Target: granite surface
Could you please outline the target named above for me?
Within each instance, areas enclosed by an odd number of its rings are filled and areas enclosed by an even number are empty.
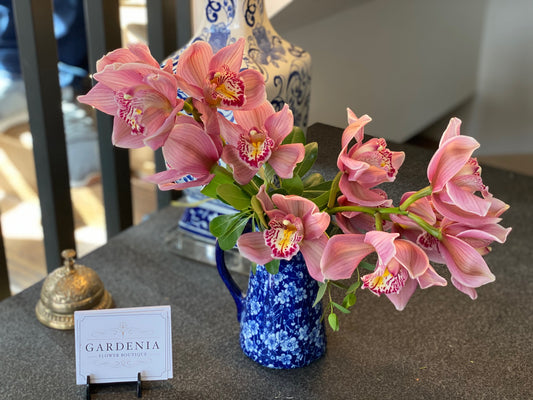
[[[450,285],[415,292],[404,312],[398,312],[386,298],[378,298],[364,291],[359,292],[357,303],[351,315],[340,317],[341,331],[335,334],[328,329],[328,349],[325,356],[307,367],[295,370],[270,370],[252,362],[240,351],[235,307],[215,268],[178,257],[171,252],[164,238],[177,224],[181,210],[170,207],[152,215],[147,221],[120,234],[104,246],[80,259],[80,263],[95,269],[114,298],[117,308],[171,304],[172,313],[174,379],[143,383],[143,398],[150,399],[510,399],[525,399],[533,397],[533,309],[533,243],[533,178],[492,168],[484,168],[483,180],[497,196],[512,206],[504,216],[503,225],[514,227],[505,245],[494,245],[494,251],[485,258],[496,276],[496,281],[479,289],[479,298],[473,301]],[[54,330],[41,325],[33,313],[42,286],[41,282],[0,303],[0,399],[84,399],[85,388],[75,384],[74,333]],[[425,168],[432,153],[414,146],[394,145],[394,149],[403,149],[407,156],[396,183],[387,187],[396,199],[404,191],[426,187]],[[317,124],[309,129],[309,138],[320,137],[320,169],[333,175],[341,130]],[[129,384],[100,386],[92,399],[135,399],[135,387]],[[243,288],[246,284],[246,277],[237,274],[236,279]],[[442,267],[438,271],[448,278]]]

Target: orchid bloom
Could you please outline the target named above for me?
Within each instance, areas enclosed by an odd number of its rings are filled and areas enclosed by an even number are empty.
[[[405,156],[403,152],[393,152],[388,149],[385,139],[373,138],[364,143],[364,126],[372,120],[366,115],[358,119],[352,111],[348,108],[348,118],[349,124],[343,133],[342,140],[342,149],[337,161],[337,166],[343,174],[339,182],[339,188],[349,201],[360,205],[373,207],[381,205],[386,199],[386,194],[381,190],[372,188],[382,183],[394,181],[397,173],[404,160]],[[348,149],[352,137],[357,143]]]
[[[273,107],[268,101],[253,110],[245,111],[234,111],[234,115],[237,125],[222,118],[219,119],[222,136],[227,144],[224,148],[222,156],[223,161],[232,166],[235,180],[240,184],[247,184],[267,161],[280,177],[286,179],[293,177],[293,171],[297,163],[303,160],[305,153],[304,145],[300,143],[288,144],[282,144],[283,139],[293,130],[293,115],[287,104],[279,112],[275,112]]]
[[[471,157],[474,150],[478,148],[479,144],[474,138],[460,135],[461,120],[452,117],[440,141],[438,149],[428,165],[427,174],[432,190],[432,203],[439,213],[453,220],[469,224],[483,222],[491,209],[498,208],[497,214],[502,213],[509,207],[499,200],[494,198],[483,183],[481,177],[481,168],[476,159]],[[477,196],[475,192],[480,192],[482,197]]]
[[[431,286],[445,286],[447,283],[445,279],[438,275],[429,262],[427,255],[417,246],[408,240],[398,239],[399,234],[380,231],[370,231],[364,235],[360,234],[349,234],[337,235],[330,238],[325,248],[321,262],[321,269],[323,280],[329,279],[334,280],[350,278],[360,262],[369,254],[376,252],[378,257],[375,271],[362,277],[363,284],[361,288],[366,288],[378,296],[385,294],[398,310],[402,311],[418,286],[424,289]]]
[[[181,54],[176,69],[176,75],[181,89],[188,95],[199,100],[203,100],[212,107],[228,110],[244,110],[256,108],[266,100],[266,96],[264,79],[258,71],[250,69],[241,70],[245,42],[244,38],[240,38],[236,43],[225,47],[214,54],[211,47],[207,42],[201,41],[194,42]]]
[[[160,190],[181,190],[189,187],[205,185],[210,182],[214,175],[212,172],[213,168],[217,165],[222,151],[222,144],[220,138],[207,134],[201,125],[188,116],[182,115],[177,118],[176,124],[170,133],[162,149],[163,155],[168,167],[166,171],[160,172],[145,179],[159,185]],[[176,182],[189,175],[195,180],[189,180],[182,182]]]
[[[265,264],[275,259],[284,259],[289,260],[300,251],[305,259],[309,273],[315,279],[320,278],[320,258],[328,240],[325,233],[330,221],[330,216],[324,212],[320,212],[317,206],[309,200],[295,195],[286,196],[279,194],[273,194],[271,201],[263,187],[257,196],[269,218],[269,228],[263,232],[252,232],[244,234],[238,239],[237,244],[242,255],[258,264]]]
[[[115,116],[114,121],[112,141],[115,146],[129,148],[138,148],[148,144],[154,150],[162,146],[173,126],[176,115],[183,108],[183,101],[177,98],[177,82],[173,74],[170,61],[161,69],[158,63],[151,55],[147,46],[143,44],[132,44],[126,49],[118,49],[108,54],[98,61],[97,68],[93,78],[99,82],[85,95],[77,97],[80,102],[91,105],[103,112]]]
[[[431,201],[427,198],[422,198],[409,206],[407,211],[417,214],[427,222],[440,230],[442,237],[441,241],[423,230],[415,223],[407,217],[399,215],[391,215],[391,219],[395,222],[395,229],[414,243],[421,247],[432,261],[446,265],[451,273],[452,282],[457,289],[474,299],[477,297],[476,288],[496,280],[482,256],[490,252],[490,244],[495,241],[503,244],[512,228],[505,228],[498,224],[499,219],[494,216],[487,216],[485,221],[481,221],[475,227],[451,220],[439,214],[432,206]],[[410,194],[406,193],[402,201]]]

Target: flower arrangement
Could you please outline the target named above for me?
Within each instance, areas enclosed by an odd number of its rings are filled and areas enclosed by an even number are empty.
[[[321,174],[310,172],[317,157],[318,144],[306,142],[304,132],[293,125],[293,114],[287,105],[277,112],[266,98],[264,79],[257,70],[241,70],[244,38],[214,54],[208,43],[199,41],[192,44],[183,52],[174,69],[170,59],[161,67],[144,44],[136,44],[111,52],[98,61],[94,78],[98,83],[80,101],[114,116],[112,143],[120,147],[161,149],[169,169],[147,178],[162,190],[182,189],[203,185],[202,193],[235,207],[235,214],[218,216],[210,222],[210,230],[225,251],[237,245],[242,255],[275,275],[282,259],[289,260],[301,251],[309,273],[320,285],[316,302],[329,292],[329,324],[335,330],[340,329],[336,312],[347,313],[355,303],[357,288],[367,289],[378,296],[383,294],[401,311],[416,289],[447,285],[447,280],[437,273],[430,261],[447,265],[453,286],[473,299],[477,297],[476,288],[495,280],[483,257],[491,250],[491,242],[504,243],[511,229],[502,227],[499,222],[508,205],[493,196],[482,182],[481,169],[472,153],[479,145],[475,138],[460,135],[461,120],[451,119],[427,168],[428,186],[416,191],[405,193],[397,207],[379,185],[394,181],[405,157],[404,153],[390,150],[383,138],[364,139],[364,127],[372,120],[368,115],[358,117],[348,108],[348,127],[343,131],[337,164],[339,172],[333,181],[325,181]],[[334,287],[344,290],[342,303],[333,301],[330,290]],[[230,122],[219,110],[232,110],[235,122]],[[369,264],[367,256],[373,256],[377,261]]]

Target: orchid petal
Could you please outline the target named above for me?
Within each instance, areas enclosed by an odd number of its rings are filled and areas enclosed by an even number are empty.
[[[396,310],[401,311],[405,308],[410,298],[415,291],[418,286],[417,281],[413,279],[408,278],[403,286],[398,293],[385,294],[388,299],[392,302],[396,309]]]
[[[442,193],[433,194],[432,199],[432,203],[438,213],[451,220],[457,221],[457,222],[469,225],[476,224],[489,224],[501,222],[501,218],[476,215],[463,210],[453,204],[449,204],[447,197],[447,193],[441,192]]]
[[[453,285],[460,291],[466,294],[474,301],[477,297],[477,292],[475,288],[469,287],[464,285],[459,282],[452,276],[451,280]]]
[[[202,129],[192,124],[183,123],[175,126],[167,139],[163,148],[163,155],[171,167],[180,171],[185,171],[192,176],[209,174],[212,167],[219,159],[219,154],[216,146],[213,142],[210,136],[205,133]]]
[[[421,248],[409,241],[401,239],[397,239],[395,242],[396,251],[395,258],[409,273],[410,278],[416,279],[423,274],[430,266],[428,257]]]
[[[209,70],[211,71],[218,70],[222,68],[222,66],[227,65],[231,71],[238,72],[241,68],[245,43],[245,38],[240,38],[236,42],[221,49],[213,56],[209,63]]]
[[[293,143],[279,146],[273,153],[269,159],[268,162],[279,176],[281,179],[289,179],[293,177],[293,172],[297,164],[301,162],[305,155],[305,147],[300,143]]]
[[[223,116],[221,115],[218,117],[219,121],[219,131],[221,136],[225,141],[228,144],[235,147],[238,145],[241,135],[245,135],[247,132],[242,125],[233,123]]]
[[[113,122],[112,143],[114,146],[124,148],[139,148],[144,147],[144,136],[140,135],[136,135],[132,134],[131,127],[127,124],[119,117],[115,117]]]
[[[453,203],[464,211],[475,214],[481,216],[485,216],[490,208],[491,203],[490,202],[464,190],[460,187],[450,181],[447,184],[445,189]]]
[[[246,110],[234,110],[234,116],[236,121],[244,130],[249,131],[253,129],[260,130],[264,129],[265,122],[269,116],[273,115],[275,112],[270,102],[266,101],[258,107],[252,109]],[[270,137],[270,132],[267,131]]]
[[[266,119],[264,124],[267,131],[270,137],[275,141],[276,145],[280,145],[286,137],[292,132],[294,124],[294,117],[292,112],[286,103],[283,108],[279,111],[275,113],[270,114]]]
[[[437,273],[431,265],[430,265],[426,272],[417,278],[417,279],[421,289],[425,289],[432,286],[446,286],[448,282],[444,278],[437,274]]]
[[[266,245],[263,234],[262,232],[249,232],[251,233],[246,233],[240,236],[237,242],[237,246],[241,255],[254,262],[258,264],[263,265],[273,260],[271,253],[271,249]]]
[[[233,146],[228,145],[224,147],[222,153],[222,160],[226,163],[232,166],[234,179],[241,185],[245,185],[250,182],[255,175],[258,171],[258,168],[251,167],[250,165],[243,161],[239,155],[239,151]]]
[[[435,153],[429,163],[427,170],[427,176],[432,186],[434,192],[439,192],[454,175],[456,175],[470,158],[474,150],[478,148],[479,144],[474,138],[466,136],[455,136],[445,142]]]
[[[249,110],[261,106],[267,99],[264,78],[259,71],[249,69],[242,71],[239,75],[240,79],[243,81],[245,90],[245,104],[239,108]]]
[[[452,138],[460,135],[461,120],[455,117],[451,118],[440,140],[439,147],[442,147],[444,143]]]
[[[116,63],[143,63],[159,69],[159,63],[153,58],[147,45],[143,43],[134,43],[125,48],[120,48],[110,52],[97,61],[96,65],[98,73],[108,65]]]
[[[364,242],[373,246],[376,250],[379,259],[379,263],[383,265],[387,265],[396,254],[396,248],[394,244],[395,239],[400,235],[397,233],[390,233],[382,231],[370,231],[365,234]]]
[[[341,191],[346,197],[350,202],[356,203],[360,205],[372,207],[379,206],[384,203],[387,199],[383,195],[383,191],[376,189],[366,189],[356,182],[350,182],[347,178],[346,180],[346,175],[343,175],[339,183],[339,187]]]
[[[319,212],[318,211],[305,215],[303,218],[306,239],[307,238],[313,239],[318,237],[328,228],[331,218],[327,213],[323,212]]]
[[[256,196],[257,198],[260,202],[264,211],[267,212],[275,208],[270,197],[266,192],[265,187],[264,185],[261,185],[258,192]]]
[[[274,194],[272,197],[273,202],[279,209],[287,214],[291,214],[297,216],[302,217],[309,213],[313,213],[319,211],[317,206],[311,201],[302,197],[293,195],[286,196],[279,194]]]
[[[482,256],[472,247],[462,240],[445,234],[439,246],[439,249],[446,262],[446,264],[454,279],[460,284],[471,288],[475,288],[495,280],[494,276],[489,269]]]
[[[177,113],[181,110],[181,106],[179,106],[174,108],[170,115],[169,115],[153,135],[148,136],[144,141],[145,145],[149,146],[153,150],[157,149],[164,145],[176,121],[176,117]]]
[[[348,108],[348,121],[349,125],[344,131],[342,136],[341,145],[344,149],[354,137],[358,143],[363,141],[364,135],[364,126],[373,120],[369,116],[365,114],[361,118],[357,118],[351,109]]]
[[[133,43],[128,45],[128,50],[130,50],[132,54],[136,57],[138,61],[145,63],[154,67],[159,67],[158,61],[152,56],[148,46],[146,44],[138,42],[139,43]]]
[[[512,228],[505,228],[498,224],[490,224],[488,225],[481,226],[475,229],[464,227],[462,231],[453,236],[464,239],[465,240],[470,239],[474,239],[488,241],[496,241],[499,243],[504,243],[509,233],[511,232]]]
[[[323,282],[324,278],[320,265],[322,255],[326,246],[328,242],[328,237],[324,234],[316,239],[309,240],[305,240],[300,243],[300,250],[305,260],[308,271],[311,277],[316,280]]]
[[[110,115],[115,115],[117,111],[117,105],[114,99],[114,93],[112,89],[101,83],[97,83],[87,94],[83,95],[77,97],[77,100],[82,103],[87,104],[94,107],[103,112]]]
[[[163,73],[156,73],[148,75],[145,80],[147,84],[162,95],[168,101],[175,107],[179,101],[183,104],[183,100],[177,98],[177,82],[175,78],[171,75],[161,72]]]
[[[101,72],[96,73],[93,75],[94,79],[115,91],[125,90],[123,89],[142,85],[146,85],[144,82],[144,77],[155,72],[160,72],[160,70],[149,67],[144,64],[127,64],[115,69],[113,65],[108,66]]]
[[[364,242],[365,235],[356,234],[345,234],[343,235],[336,235],[330,238],[324,250],[321,262],[321,268],[324,279],[332,280],[345,279],[350,278],[359,264],[366,256],[374,251],[374,247]]]
[[[211,180],[214,175],[206,175],[198,179],[190,181],[184,182],[176,182],[180,179],[187,175],[189,175],[173,169],[170,169],[163,171],[144,178],[146,181],[158,184],[160,190],[164,191],[173,190],[182,190],[186,189],[190,187],[200,186],[206,184]]]
[[[176,68],[176,76],[179,77],[182,81],[186,82],[187,86],[192,85],[201,88],[208,73],[208,66],[213,54],[211,47],[207,42],[201,41],[196,41],[189,46],[180,56]]]

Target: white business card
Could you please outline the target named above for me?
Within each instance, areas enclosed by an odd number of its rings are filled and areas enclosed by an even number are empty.
[[[172,342],[170,306],[146,307],[81,311],[75,312],[76,384],[86,384],[88,375],[91,383],[105,383],[135,381],[140,371],[142,381],[153,380],[163,380],[172,378],[173,374],[172,365]]]

